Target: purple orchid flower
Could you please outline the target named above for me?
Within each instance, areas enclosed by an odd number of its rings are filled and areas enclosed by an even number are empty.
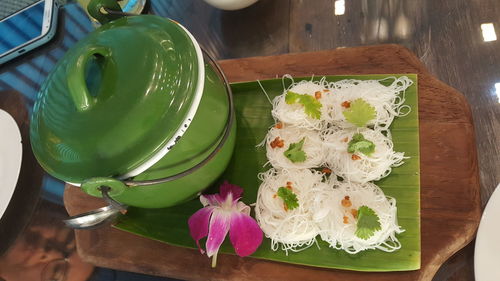
[[[241,187],[225,182],[220,186],[220,194],[201,195],[200,200],[204,207],[192,215],[188,221],[191,236],[196,242],[201,253],[205,253],[200,246],[199,240],[207,236],[206,247],[206,251],[208,258],[213,256],[212,263],[212,267],[215,267],[217,254],[222,243],[229,231],[230,240],[237,254],[242,257],[252,254],[260,245],[262,241],[263,235],[262,231],[257,223],[250,215],[250,207],[240,201],[243,191]]]

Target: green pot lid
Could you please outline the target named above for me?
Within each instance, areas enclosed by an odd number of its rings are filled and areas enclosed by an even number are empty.
[[[195,114],[201,99],[204,85],[204,64],[200,47],[186,29],[173,21],[155,16],[137,16],[118,19],[100,27],[70,49],[58,63],[43,84],[33,111],[31,127],[31,142],[35,156],[44,169],[52,175],[67,182],[80,183],[89,178],[112,176],[122,178],[134,176],[147,169],[164,156],[181,137],[188,127]]]

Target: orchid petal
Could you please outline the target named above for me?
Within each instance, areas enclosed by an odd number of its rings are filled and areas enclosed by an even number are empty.
[[[195,213],[189,218],[188,223],[190,234],[195,241],[201,253],[205,252],[200,248],[199,240],[207,236],[209,231],[208,224],[209,226],[210,217],[213,213],[214,207],[206,207],[199,210]]]
[[[248,215],[240,213],[233,213],[231,216],[230,235],[230,239],[236,253],[237,254],[242,257],[247,256],[255,252],[260,245],[263,239],[263,235],[262,231],[257,223],[253,218]]]
[[[244,203],[242,202],[238,202],[236,206],[237,211],[244,214],[249,215],[250,215],[250,207]]]
[[[206,244],[207,256],[210,257],[217,253],[229,230],[231,214],[227,212],[223,212],[218,210],[219,209],[215,209],[210,220],[209,232]]]
[[[236,201],[240,199],[242,195],[243,191],[244,190],[240,187],[236,185],[230,184],[229,182],[225,181],[220,187],[220,195],[223,200],[225,200],[230,192],[231,194],[232,192],[232,197],[234,201]]]
[[[220,206],[224,200],[219,194],[210,194],[208,195],[201,195],[200,197],[200,201],[204,207],[205,206],[209,205],[212,206]]]

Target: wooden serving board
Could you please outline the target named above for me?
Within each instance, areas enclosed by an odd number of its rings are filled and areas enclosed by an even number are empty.
[[[410,73],[417,73],[418,77],[421,166],[421,246],[422,258],[420,270],[406,272],[372,273],[316,268],[228,255],[219,255],[217,268],[212,269],[206,257],[195,250],[175,247],[107,227],[95,230],[76,231],[76,239],[79,252],[83,259],[98,266],[189,280],[431,280],[438,268],[453,254],[472,240],[479,223],[481,214],[479,176],[471,113],[464,96],[431,75],[417,58],[406,48],[396,45],[380,45],[364,47],[339,49],[326,51],[219,61],[230,82],[247,81],[280,77],[286,73],[293,76]],[[105,205],[100,199],[88,196],[75,187],[67,186],[65,194],[65,203],[70,216]]]

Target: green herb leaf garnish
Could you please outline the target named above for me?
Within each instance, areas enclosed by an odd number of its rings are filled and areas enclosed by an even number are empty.
[[[372,141],[365,139],[363,135],[360,133],[356,133],[349,142],[348,145],[347,150],[349,153],[353,153],[360,152],[368,156],[370,156],[375,150],[375,145]]]
[[[287,209],[290,210],[297,208],[299,206],[297,197],[295,193],[290,189],[285,187],[280,187],[278,190],[277,195],[281,198],[282,198]]]
[[[381,226],[378,215],[376,214],[374,210],[366,206],[362,206],[358,209],[357,218],[357,228],[355,232],[355,235],[360,238],[365,240],[373,236],[375,232],[381,229]]]
[[[286,95],[285,96],[285,102],[288,104],[293,104],[298,103],[303,105],[305,113],[312,118],[319,119],[320,119],[321,115],[321,111],[320,110],[322,106],[322,104],[317,100],[313,96],[305,94],[299,94],[294,92],[288,91]]]
[[[292,143],[290,144],[288,149],[284,152],[284,156],[288,158],[291,162],[295,163],[300,162],[304,162],[307,158],[306,154],[305,153],[302,149],[305,139],[304,137],[300,142],[296,143]]]
[[[350,102],[350,107],[342,112],[347,121],[359,127],[363,127],[367,125],[369,121],[373,120],[376,116],[376,109],[364,100],[360,98]]]

